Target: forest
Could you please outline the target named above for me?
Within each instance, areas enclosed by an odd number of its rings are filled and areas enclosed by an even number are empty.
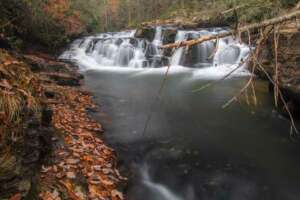
[[[300,198],[300,156],[300,0],[0,0],[0,200],[242,200],[274,199],[294,200]]]
[[[68,42],[70,38],[85,32],[112,31],[129,28],[130,27],[136,27],[143,22],[154,20],[181,17],[185,18],[189,20],[196,16],[216,16],[229,9],[242,6],[242,8],[237,10],[239,21],[243,23],[256,21],[275,16],[285,9],[293,6],[298,2],[295,0],[269,0],[265,1],[259,0],[242,1],[230,0],[216,0],[212,1],[200,0],[126,0],[122,1],[116,0],[89,0],[85,1],[77,0],[13,0],[11,1],[5,0],[1,2],[1,14],[0,18],[2,23],[1,29],[7,34],[7,38],[15,45],[21,45],[20,37],[28,40],[39,41],[42,45],[49,46],[59,46]],[[232,13],[225,17],[231,18]]]

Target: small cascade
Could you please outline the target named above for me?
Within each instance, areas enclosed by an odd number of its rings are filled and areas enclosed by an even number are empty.
[[[166,41],[170,41],[170,38],[165,39],[169,27],[157,26],[151,42],[149,39],[135,37],[136,30],[111,33],[105,33],[84,38],[80,40],[76,40],[71,46],[69,50],[63,53],[60,58],[75,61],[87,68],[116,67],[141,68],[155,68],[167,66],[182,66],[190,68],[227,67],[236,65],[245,60],[249,53],[249,48],[246,44],[241,44],[236,40],[231,37],[223,38],[218,41],[210,41],[187,48],[180,48],[167,53],[159,48]],[[206,35],[216,34],[226,29],[216,28],[214,29],[205,29],[188,31],[184,30],[177,30],[177,35],[172,41],[177,42],[194,39]]]
[[[163,38],[162,37],[162,28],[163,27],[160,26],[156,27],[156,31],[154,39],[152,43],[156,46],[158,46],[162,45]]]
[[[181,62],[184,50],[184,48],[179,48],[177,49],[176,49],[172,57],[171,58],[171,65],[174,66],[182,64],[179,62]],[[177,35],[176,36],[175,42],[178,42],[186,40],[186,32],[184,31],[178,31]]]

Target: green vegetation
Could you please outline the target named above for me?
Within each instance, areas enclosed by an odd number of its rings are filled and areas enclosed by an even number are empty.
[[[85,33],[98,32],[113,31],[136,26],[145,21],[149,21],[159,19],[172,19],[180,17],[189,20],[195,17],[203,17],[220,16],[226,18],[236,17],[240,23],[247,23],[257,21],[275,16],[279,14],[285,9],[292,7],[299,1],[295,0],[197,0],[84,0],[4,0],[0,2],[0,40],[4,38],[13,47],[20,48],[24,47],[24,41],[36,44],[54,50],[62,46],[68,42],[73,38]],[[235,7],[236,12],[232,12]]]
[[[215,1],[207,0],[187,0],[180,4],[174,4],[170,7],[162,14],[162,18],[168,19],[174,17],[189,17],[191,18],[197,16],[211,17],[218,16],[222,15],[222,17],[230,17],[234,14],[233,10],[235,8],[239,23],[245,23],[254,22],[273,17],[281,13],[285,9],[293,7],[299,1],[295,0],[213,0]],[[232,12],[225,12],[230,11]]]
[[[91,29],[90,31],[99,30],[96,21],[100,18],[96,10],[102,6],[101,0],[92,0],[84,1],[76,0],[72,1],[68,0],[5,0],[0,2],[0,32],[2,36],[9,44],[11,46],[17,48],[22,48],[23,44],[22,41],[30,42],[31,44],[42,45],[50,50],[54,50],[69,42],[71,38],[75,37]]]

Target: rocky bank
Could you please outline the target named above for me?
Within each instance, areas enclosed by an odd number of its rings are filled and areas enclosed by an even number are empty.
[[[88,113],[97,110],[97,106],[92,103],[92,95],[81,87],[83,76],[77,72],[77,68],[71,64],[58,61],[47,54],[38,53],[23,54],[1,50],[0,85],[0,93],[4,95],[11,95],[15,98],[18,91],[25,96],[20,96],[20,104],[14,104],[0,105],[4,110],[1,114],[2,119],[8,119],[15,106],[19,105],[20,109],[16,113],[18,118],[14,118],[10,121],[2,121],[0,125],[1,134],[0,147],[0,199],[41,199],[48,200],[71,199],[100,199],[107,198],[116,200],[123,199],[122,193],[117,190],[119,184],[125,180],[118,172],[114,152],[111,148],[107,147],[100,137],[103,131],[101,124],[92,119]],[[19,88],[28,77],[32,77],[25,86],[29,89],[31,84],[35,86],[29,92]],[[21,68],[27,72],[23,75],[18,73],[13,67]],[[29,105],[36,101],[36,109],[31,109]],[[14,79],[20,80],[15,83]]]

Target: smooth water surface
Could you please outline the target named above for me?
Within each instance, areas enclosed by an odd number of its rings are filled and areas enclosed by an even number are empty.
[[[86,76],[86,86],[93,91],[102,107],[102,114],[100,118],[107,130],[105,137],[117,151],[121,160],[130,168],[133,178],[127,193],[130,200],[162,200],[227,199],[298,199],[300,195],[300,171],[299,144],[291,141],[289,137],[289,124],[287,120],[279,116],[272,108],[272,100],[268,93],[266,84],[262,82],[257,82],[257,95],[260,103],[257,107],[249,106],[245,103],[236,103],[225,109],[221,108],[230,98],[238,92],[245,82],[244,78],[238,78],[226,81],[197,93],[191,92],[207,82],[200,79],[191,80],[190,75],[185,73],[171,74],[166,83],[161,100],[157,101],[156,97],[164,74],[113,73],[102,71],[87,71]],[[150,112],[152,116],[146,132],[143,133],[146,122]]]
[[[120,163],[129,172],[130,180],[126,193],[129,200],[278,200],[295,200],[300,198],[300,144],[291,140],[289,133],[290,127],[288,120],[281,116],[274,110],[271,96],[268,92],[267,82],[257,81],[255,86],[258,105],[254,106],[252,97],[249,90],[249,105],[243,95],[240,102],[235,102],[227,108],[221,108],[224,104],[239,92],[249,77],[249,73],[243,65],[227,79],[203,90],[194,92],[208,82],[220,79],[238,66],[241,61],[246,59],[251,48],[230,38],[223,38],[216,53],[211,57],[214,47],[213,43],[204,43],[193,48],[189,58],[184,49],[176,49],[171,56],[166,58],[157,46],[162,45],[164,28],[158,27],[154,41],[151,42],[134,37],[134,31],[103,34],[75,41],[70,49],[62,55],[62,59],[69,59],[77,63],[84,72],[86,87],[94,93],[96,100],[101,105],[101,111],[97,116],[107,130],[105,134],[106,141],[116,149]],[[176,41],[184,40],[218,32],[224,30],[177,31]],[[161,93],[158,94],[163,82],[167,68],[165,64],[171,65],[170,70]]]

